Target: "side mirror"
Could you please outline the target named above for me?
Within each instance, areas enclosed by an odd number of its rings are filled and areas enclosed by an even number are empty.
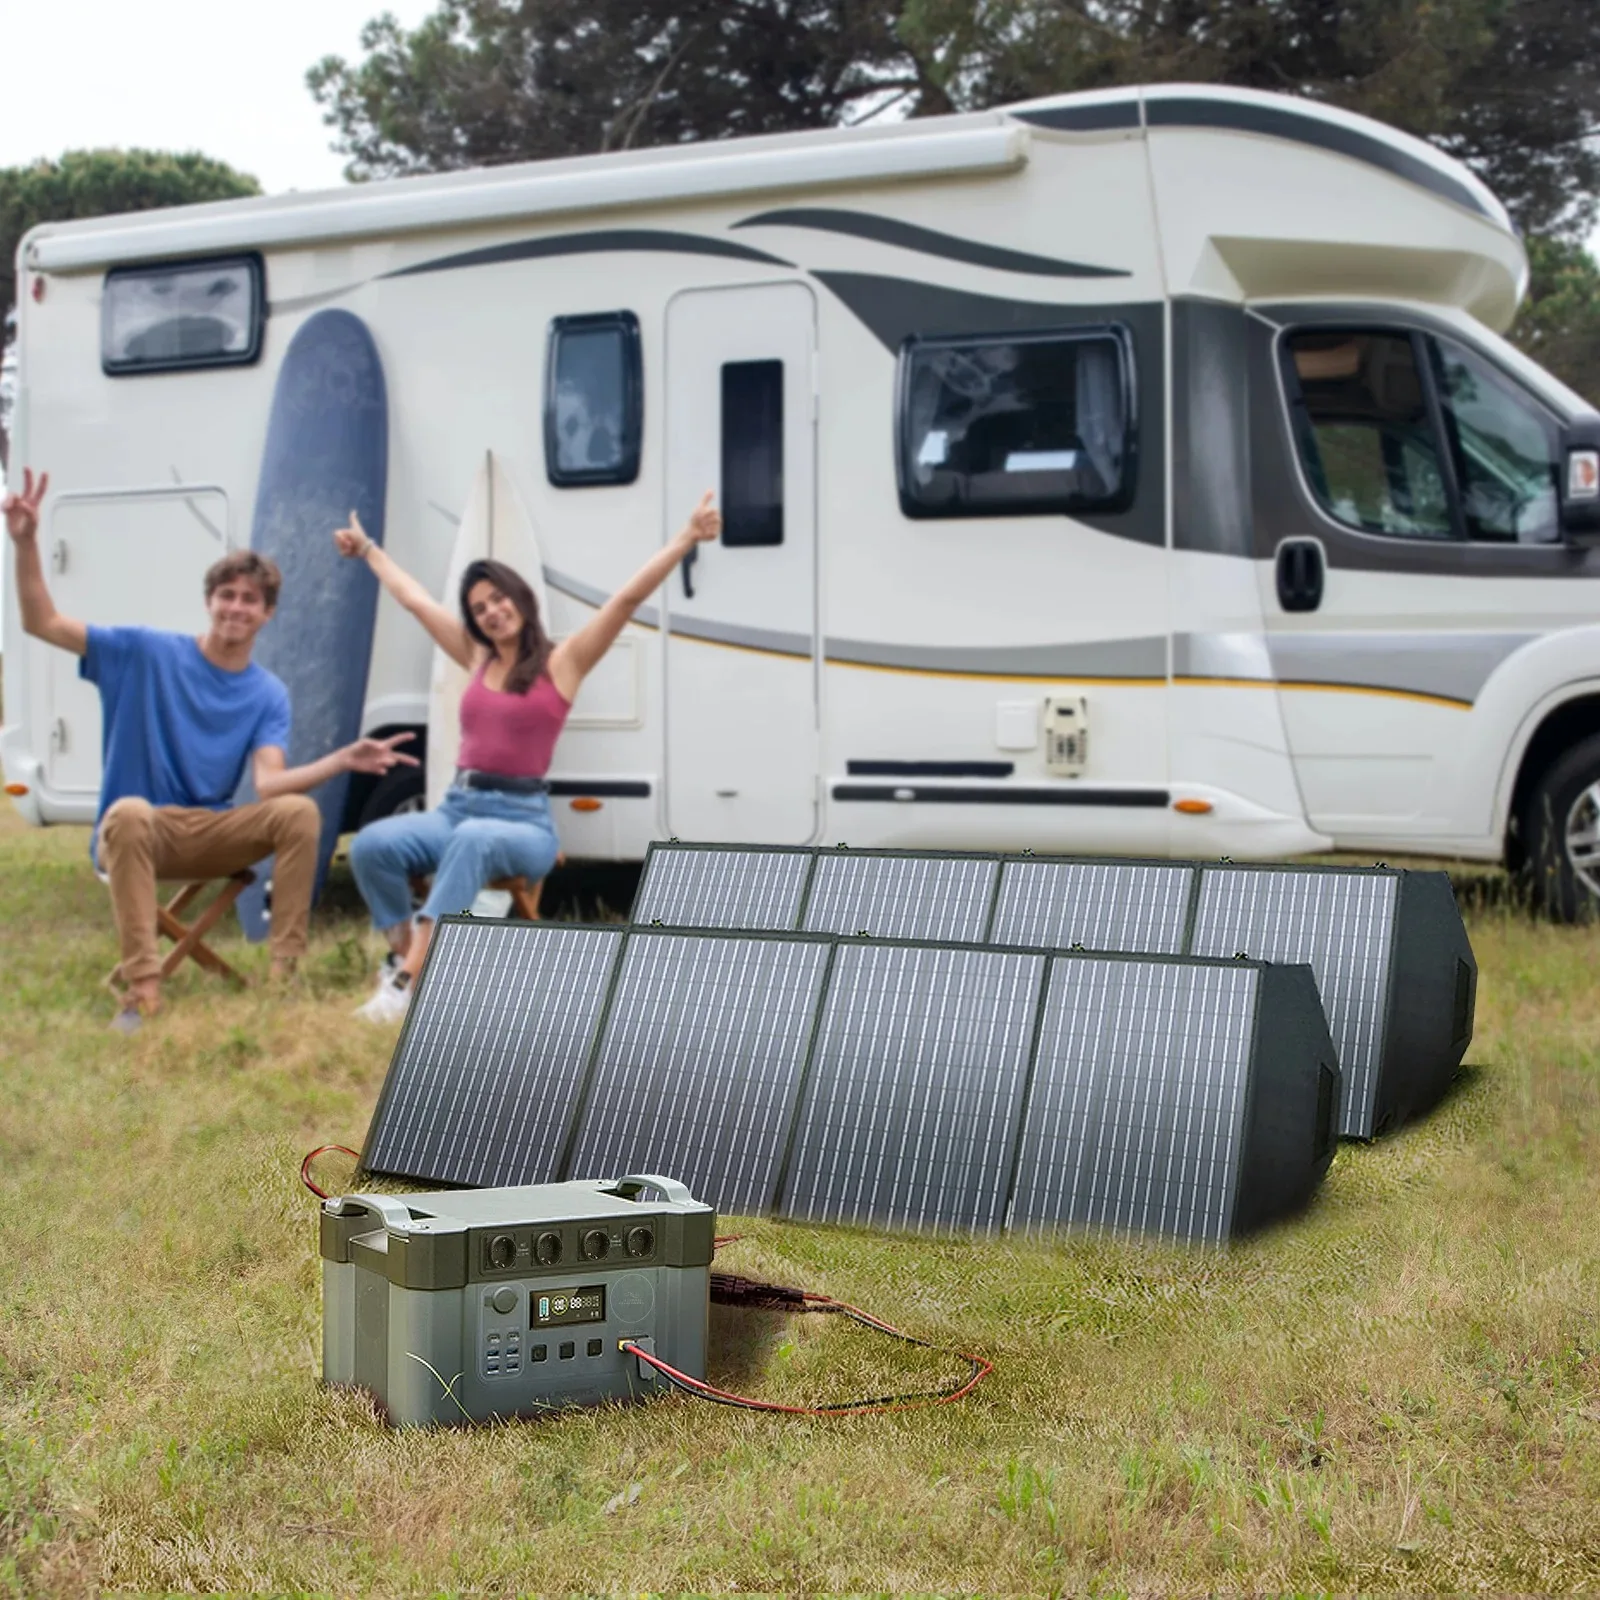
[[[1569,423],[1561,430],[1560,451],[1560,516],[1562,533],[1572,542],[1582,544],[1600,544],[1600,415]]]

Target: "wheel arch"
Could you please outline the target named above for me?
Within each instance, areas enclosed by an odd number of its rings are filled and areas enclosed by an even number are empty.
[[[1508,867],[1517,871],[1526,863],[1526,846],[1521,823],[1528,800],[1539,779],[1569,748],[1587,738],[1600,735],[1600,691],[1589,688],[1548,709],[1533,730],[1520,755],[1506,816],[1505,831],[1505,859]]]
[[[355,773],[351,776],[340,826],[342,834],[356,831],[370,797],[381,780],[378,774]],[[413,740],[403,747],[406,753],[416,756],[425,771],[427,748],[427,728],[425,724],[398,722],[382,724],[364,731],[363,737],[386,738],[402,733],[412,733]]]

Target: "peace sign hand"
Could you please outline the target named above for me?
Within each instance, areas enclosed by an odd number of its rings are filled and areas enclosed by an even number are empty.
[[[715,539],[720,535],[723,524],[722,513],[716,509],[714,491],[707,490],[690,516],[684,532],[692,543],[707,542]]]
[[[364,558],[375,542],[365,533],[356,510],[351,510],[349,525],[336,530],[333,536],[340,555],[354,559]]]
[[[19,544],[33,540],[37,534],[40,509],[48,487],[49,473],[41,473],[35,483],[33,471],[25,468],[22,493],[7,495],[2,508],[8,531],[13,539]]]

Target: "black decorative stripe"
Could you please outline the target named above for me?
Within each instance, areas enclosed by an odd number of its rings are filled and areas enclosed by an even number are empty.
[[[1131,97],[1123,100],[1083,106],[1066,106],[1011,113],[1020,121],[1051,129],[1076,132],[1134,128],[1140,127],[1140,108],[1137,100]]]
[[[1005,778],[1012,776],[1015,769],[1012,762],[952,761],[848,760],[846,766],[850,776],[871,777]]]
[[[642,780],[597,779],[593,780],[552,778],[549,782],[549,795],[607,798],[648,798],[652,792],[650,782]]]
[[[1157,790],[1062,787],[1025,787],[1020,785],[947,787],[905,786],[841,783],[833,785],[832,798],[839,801],[876,802],[904,802],[908,797],[913,802],[973,805],[982,804],[1143,808],[1164,808],[1170,803],[1170,793]]]
[[[820,208],[794,208],[766,212],[739,221],[733,227],[782,226],[811,229],[847,235],[981,267],[1010,272],[1056,277],[1097,278],[1130,276],[1129,271],[1089,265],[987,245],[898,220],[851,210]]]
[[[426,261],[382,275],[391,278],[509,262],[575,254],[611,252],[662,252],[730,258],[791,268],[794,264],[762,251],[735,242],[710,237],[652,229],[617,229],[592,231],[510,242]]]
[[[1149,126],[1213,127],[1274,137],[1338,153],[1386,171],[1495,221],[1494,215],[1471,188],[1419,158],[1379,138],[1340,124],[1289,109],[1207,98],[1152,98],[1146,102],[1146,116]]]

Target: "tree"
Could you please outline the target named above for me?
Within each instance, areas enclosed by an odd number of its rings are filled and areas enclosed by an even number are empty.
[[[1593,404],[1600,405],[1600,266],[1584,248],[1571,242],[1534,237],[1527,240],[1532,282],[1510,337],[1525,352]]]
[[[388,13],[365,25],[360,63],[328,56],[308,73],[308,85],[338,136],[335,147],[352,158],[346,175],[360,179],[572,154],[827,126],[900,96],[946,110],[950,104],[900,44],[895,30],[900,7],[889,0],[460,0],[443,0],[437,11],[408,33]]]
[[[3,344],[10,346],[10,316],[16,301],[15,259],[22,236],[36,224],[260,194],[257,180],[198,153],[173,154],[136,150],[70,151],[58,161],[43,160],[27,166],[0,169],[0,325],[7,329]],[[5,467],[8,451],[8,397],[0,394],[0,471]]]
[[[1593,223],[1600,180],[1600,4],[1567,0],[977,0],[906,0],[900,30],[902,40],[956,104],[970,108],[1070,90],[1139,82],[1201,81],[1293,93],[1366,114],[1429,140],[1478,171],[1528,233],[1576,239]]]

